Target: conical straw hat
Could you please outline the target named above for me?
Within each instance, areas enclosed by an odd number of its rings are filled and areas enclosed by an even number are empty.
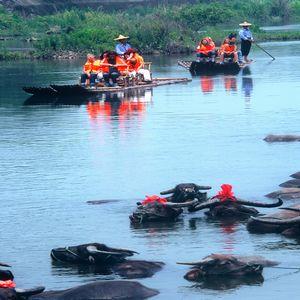
[[[120,40],[128,39],[129,37],[121,35],[118,36],[118,37],[114,39],[115,41]]]
[[[245,22],[239,24],[239,26],[244,26],[242,27],[247,26],[251,26],[252,24],[245,21]]]

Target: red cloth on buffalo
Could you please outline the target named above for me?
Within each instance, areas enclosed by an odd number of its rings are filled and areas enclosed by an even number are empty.
[[[142,203],[142,205],[145,205],[150,203],[157,202],[163,204],[164,204],[168,201],[164,198],[162,198],[156,195],[151,195],[153,196],[146,196],[145,200]]]
[[[221,187],[221,191],[217,192],[219,193],[212,198],[217,198],[222,202],[230,200],[231,201],[236,201],[236,199],[233,192],[232,191],[232,186],[229,184],[222,184]]]
[[[11,280],[8,280],[4,281],[0,281],[0,288],[15,288],[16,284]]]

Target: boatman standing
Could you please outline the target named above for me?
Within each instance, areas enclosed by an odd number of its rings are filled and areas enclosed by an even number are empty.
[[[245,62],[248,63],[252,61],[248,59],[248,55],[250,51],[252,43],[254,40],[251,32],[249,28],[252,24],[245,21],[245,22],[242,23],[238,25],[242,27],[243,28],[239,31],[239,35],[241,40],[241,52]]]
[[[118,43],[115,48],[116,53],[121,56],[123,56],[128,49],[132,48],[130,44],[127,41],[129,37],[121,35],[118,36],[118,37],[113,40],[118,41]]]

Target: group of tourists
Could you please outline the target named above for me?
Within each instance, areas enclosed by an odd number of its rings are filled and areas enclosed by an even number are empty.
[[[151,75],[149,70],[144,69],[144,58],[134,49],[131,46],[127,41],[128,37],[121,35],[114,40],[118,42],[115,48],[115,51],[106,51],[98,57],[92,54],[87,54],[87,60],[83,67],[83,72],[81,76],[81,85],[86,86],[95,87],[96,83],[103,82],[106,87],[113,87],[117,85],[117,81],[120,76],[123,76],[131,78],[136,78],[141,75],[143,81],[147,82],[151,82]]]
[[[87,54],[87,60],[83,68],[83,73],[81,76],[81,85],[86,86],[95,87],[96,83],[100,82],[109,87],[113,87],[117,85],[118,78],[122,76],[125,78],[141,79],[146,82],[151,82],[151,76],[150,71],[144,68],[145,65],[143,57],[128,43],[128,36],[119,35],[118,37],[114,39],[117,43],[114,51],[106,51],[96,58],[93,54]],[[220,64],[223,64],[226,58],[233,62],[243,63],[243,58],[245,63],[249,63],[250,61],[248,57],[253,40],[252,34],[249,28],[251,24],[247,22],[239,24],[242,28],[239,32],[239,36],[241,41],[241,49],[239,52],[236,44],[237,34],[232,33],[227,36],[219,48],[216,47],[214,42],[211,37],[206,37],[201,40],[196,50],[198,61],[209,61],[214,62],[218,56]]]
[[[249,28],[252,23],[244,22],[239,25],[243,28],[239,31],[239,35],[241,42],[241,49],[242,50],[238,51],[236,43],[237,34],[231,33],[226,37],[220,47],[217,49],[214,42],[211,37],[206,37],[201,40],[196,50],[197,56],[198,61],[208,61],[215,62],[216,57],[219,57],[221,65],[225,59],[229,59],[234,62],[242,63],[244,58],[244,63],[249,63],[248,55],[250,51],[253,40],[252,34]]]

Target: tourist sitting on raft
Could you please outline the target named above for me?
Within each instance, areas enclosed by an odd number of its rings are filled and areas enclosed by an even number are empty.
[[[152,81],[150,71],[145,69],[144,68],[144,59],[135,49],[131,48],[125,52],[124,57],[128,66],[128,70],[129,76],[133,77],[137,77],[142,74],[142,79],[147,82],[151,82]]]
[[[234,62],[236,63],[238,60],[238,55],[236,43],[236,34],[232,33],[224,41],[219,50],[220,60],[221,63],[224,63],[224,60],[225,58],[230,59]]]
[[[126,72],[128,68],[128,66],[124,60],[114,51],[110,51],[105,54],[104,58],[101,63],[101,69],[103,73],[103,77],[105,82],[105,85],[109,87],[113,87],[117,85],[117,79],[122,75],[126,75]]]
[[[210,37],[204,37],[200,42],[196,50],[197,51],[197,55],[198,61],[205,61],[210,60],[208,61],[214,62],[215,61],[216,51],[215,43],[213,41]]]
[[[95,82],[97,78],[97,75],[100,71],[100,65],[101,61],[100,60],[96,60],[94,55],[92,54],[87,54],[87,60],[83,67],[83,73],[81,76],[81,85],[86,86],[86,85],[90,85],[91,87],[95,86]]]

